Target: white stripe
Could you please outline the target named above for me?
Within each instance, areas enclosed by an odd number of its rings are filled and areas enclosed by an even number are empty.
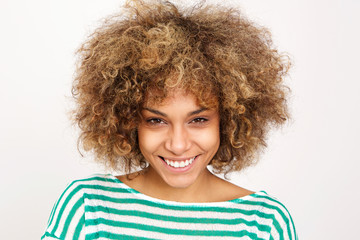
[[[88,189],[87,188],[86,193],[91,194],[100,195],[113,198],[120,199],[118,200],[125,199],[136,199],[140,200],[139,196],[137,196],[141,194],[123,193],[115,192],[97,189]],[[263,206],[258,206],[227,202],[227,208],[233,208],[247,210],[259,210]],[[125,205],[121,203],[109,202],[95,199],[91,199],[90,201],[97,202],[99,202],[98,205],[104,204],[101,206],[112,205],[115,207],[113,208],[119,208],[115,205],[119,205],[119,207]],[[135,204],[133,205],[139,205],[142,207],[155,208],[155,212],[159,212],[159,208],[162,211],[168,211],[171,216],[175,210],[169,210],[161,208],[148,206],[149,205]],[[201,214],[203,213],[207,217],[209,212],[200,211],[196,211],[196,214]],[[195,208],[199,208],[204,207],[201,205],[193,204],[188,206],[194,206]],[[179,212],[184,212],[189,215],[189,212],[193,212],[195,211],[191,211],[179,210]],[[225,213],[225,212],[222,214],[229,214],[231,215],[227,218],[231,218],[233,217],[232,213]],[[178,205],[170,205],[160,204],[158,205],[169,206],[180,206]],[[125,204],[126,205],[124,206],[129,206],[131,204]],[[183,207],[186,209],[187,205]],[[208,206],[204,206],[205,208]],[[152,202],[153,204],[153,201],[149,201]],[[128,207],[126,208],[129,209]],[[217,212],[212,212],[215,213]]]
[[[272,227],[270,234],[272,237],[273,235],[273,239],[276,240],[280,239],[280,237],[278,231],[274,228],[276,227]]]
[[[140,193],[132,193],[133,189],[120,182],[116,182],[115,177],[111,175],[93,175],[90,178],[74,182],[72,186],[65,192],[63,197],[58,200],[58,207],[54,210],[52,223],[47,232],[51,232],[57,219],[61,207],[68,196],[77,186],[84,185],[91,185],[91,188],[81,188],[72,198],[68,204],[60,220],[58,229],[55,234],[60,235],[67,216],[76,202],[83,197],[84,192],[87,194],[96,194],[109,197],[121,199],[144,199],[156,204],[167,206],[182,206],[187,209],[192,206],[196,208],[209,207],[221,207],[248,210],[254,210],[263,213],[273,215],[284,231],[285,238],[289,235],[287,229],[287,224],[281,216],[279,212],[283,213],[289,221],[292,236],[295,238],[294,228],[291,221],[291,218],[286,208],[272,199],[276,199],[264,193],[258,191],[257,195],[269,197],[271,199],[260,198],[253,195],[242,198],[237,202],[205,203],[185,203],[161,200],[144,195]],[[229,212],[196,211],[184,210],[172,210],[149,206],[141,204],[125,204],[93,199],[85,199],[85,205],[94,207],[99,206],[121,210],[136,210],[153,214],[177,217],[184,217],[224,219],[233,219],[237,218],[249,221],[255,221],[260,224],[273,227],[273,221],[254,214],[249,216],[241,213]],[[109,220],[148,225],[162,228],[188,230],[193,229],[207,231],[224,231],[245,230],[257,234],[259,238],[269,239],[269,233],[259,231],[256,226],[253,227],[242,224],[233,225],[221,224],[183,223],[157,220],[134,216],[127,216],[112,214],[104,212],[86,212],[86,219],[95,219],[101,217]],[[78,239],[85,239],[85,234],[101,231],[111,232],[140,237],[173,240],[204,239],[204,240],[217,239],[234,240],[234,237],[204,237],[180,235],[171,235],[160,233],[135,229],[115,227],[100,224],[95,226],[84,227]],[[84,204],[77,211],[70,224],[68,231],[68,237],[72,234],[84,213]],[[95,189],[97,186],[101,186],[110,187],[115,189],[128,189],[129,193],[125,193]],[[259,203],[266,203],[279,209],[274,210],[260,205],[252,205],[243,203],[242,200],[246,200]],[[271,230],[274,239],[279,239],[279,234],[274,227]],[[97,180],[90,180],[95,177],[101,177],[105,181]],[[251,239],[248,237],[244,237],[240,239]],[[48,237],[44,239],[53,239]]]
[[[238,231],[239,229],[249,231],[247,232],[258,234],[259,237],[265,238],[269,233],[259,231],[258,227],[252,226],[248,226],[244,224],[229,225],[219,224],[215,224],[193,223],[171,222],[154,219],[149,219],[141,217],[135,216],[124,216],[101,212],[97,212],[93,213],[87,212],[87,220],[101,218],[107,219],[111,221],[127,222],[128,223],[140,224],[169,229],[195,230],[202,231],[202,230],[207,231]]]
[[[84,181],[80,182],[81,184],[86,185],[101,186],[106,187],[110,187],[120,189],[129,189],[130,191],[134,191],[134,190],[119,182],[113,182],[113,180],[106,181],[106,179],[102,180],[98,180],[94,179],[95,180]]]
[[[96,226],[88,226],[87,228],[87,232],[88,234],[95,233],[99,231],[105,231],[116,234],[122,234],[137,237],[152,238],[156,239],[169,240],[192,240],[196,239],[205,240],[212,240],[216,239],[227,240],[234,240],[239,238],[233,237],[227,237],[221,236],[217,237],[211,236],[202,236],[180,235],[175,235],[156,232],[146,231],[138,229],[134,229],[118,227],[109,226],[101,224],[100,224]],[[247,240],[251,238],[247,237],[240,238],[242,239],[246,239]]]
[[[52,230],[54,227],[58,217],[59,217],[59,213],[65,201],[69,195],[78,185],[79,184],[75,183],[72,185],[70,184],[68,185],[69,189],[68,188],[62,197],[62,198],[58,200],[57,208],[55,209],[53,217],[52,222],[48,229]],[[67,208],[71,207],[79,198],[80,197],[82,197],[82,193],[78,191],[78,193],[74,196],[72,198],[69,203],[68,202]],[[62,218],[66,217],[66,213],[64,212],[62,216]],[[70,185],[72,186],[70,187],[69,187]],[[69,211],[68,209],[67,211]]]
[[[65,222],[70,213],[70,212],[77,201],[82,198],[83,193],[80,191],[78,191],[70,201],[64,210],[62,215],[57,229],[55,233],[56,236],[60,236],[61,232],[62,234],[63,226],[65,226]],[[72,219],[69,226],[68,232],[71,236],[71,233],[73,233],[77,225],[81,218],[84,214],[84,204],[82,204],[77,210]]]
[[[286,208],[285,208],[274,199],[273,197],[266,195],[263,196],[267,196],[275,200],[271,200],[263,198],[254,198],[253,201],[260,202],[264,202],[270,205],[278,208],[285,216],[288,221],[289,221],[290,229],[292,236],[295,237],[294,229],[291,220],[291,218]],[[283,230],[285,235],[289,235],[287,224],[283,218],[277,210],[275,210],[268,208],[264,207],[261,211],[269,214],[273,214],[275,218],[279,223]]]
[[[90,202],[88,204],[92,206],[105,206],[109,208],[112,208],[120,210],[136,210],[153,214],[158,214],[177,217],[192,217],[203,218],[226,219],[231,219],[238,218],[243,219],[247,221],[258,221],[262,216],[252,215],[245,215],[241,213],[235,212],[219,212],[197,211],[175,210],[164,209],[160,209],[156,207],[145,205],[133,203],[127,204],[111,202],[101,200],[91,199],[91,200],[87,199],[85,200]],[[272,219],[262,219],[265,225],[268,225],[272,223]],[[256,209],[252,209],[248,208],[247,210],[258,210]],[[240,209],[238,205],[237,204],[237,208]]]
[[[58,240],[58,238],[55,238],[48,236],[45,237],[41,240]]]
[[[76,240],[85,240],[86,232],[86,230],[85,225],[84,225],[79,235],[79,238]]]
[[[84,215],[84,204],[82,204],[76,212],[71,220],[66,236],[73,236],[75,232],[75,230],[79,222]],[[60,228],[55,232],[59,235],[56,236],[60,236],[61,232],[63,232],[59,230],[63,230]],[[66,219],[67,217],[67,215],[66,215],[61,219]],[[81,239],[80,237],[79,239]]]

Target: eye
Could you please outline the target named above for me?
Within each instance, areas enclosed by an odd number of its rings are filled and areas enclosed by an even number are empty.
[[[198,118],[196,118],[191,121],[191,123],[204,123],[208,121],[208,119],[200,117]]]
[[[147,123],[150,125],[157,125],[165,123],[162,119],[158,118],[149,118],[151,119],[147,119],[146,122]]]

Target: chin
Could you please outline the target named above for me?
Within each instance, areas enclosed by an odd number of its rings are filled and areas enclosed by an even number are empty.
[[[189,187],[195,183],[196,177],[183,175],[181,176],[175,176],[167,177],[163,177],[164,182],[169,186],[173,188],[181,189],[185,189]]]

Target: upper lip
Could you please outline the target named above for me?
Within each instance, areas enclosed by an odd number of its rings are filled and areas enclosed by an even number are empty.
[[[196,156],[188,157],[168,157],[158,156],[164,159],[176,161],[183,161],[188,160],[197,156],[199,155],[194,155]]]

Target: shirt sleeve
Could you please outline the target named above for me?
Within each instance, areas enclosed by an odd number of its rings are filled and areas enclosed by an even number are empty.
[[[50,215],[47,226],[45,232],[41,238],[41,240],[70,240],[74,239],[79,240],[85,240],[84,227],[85,222],[84,199],[84,195],[82,186],[79,181],[74,181],[68,185],[55,204]]]
[[[282,207],[279,207],[274,215],[270,235],[270,240],[298,240],[298,238],[293,220],[289,212],[285,207],[285,206],[278,202]]]

